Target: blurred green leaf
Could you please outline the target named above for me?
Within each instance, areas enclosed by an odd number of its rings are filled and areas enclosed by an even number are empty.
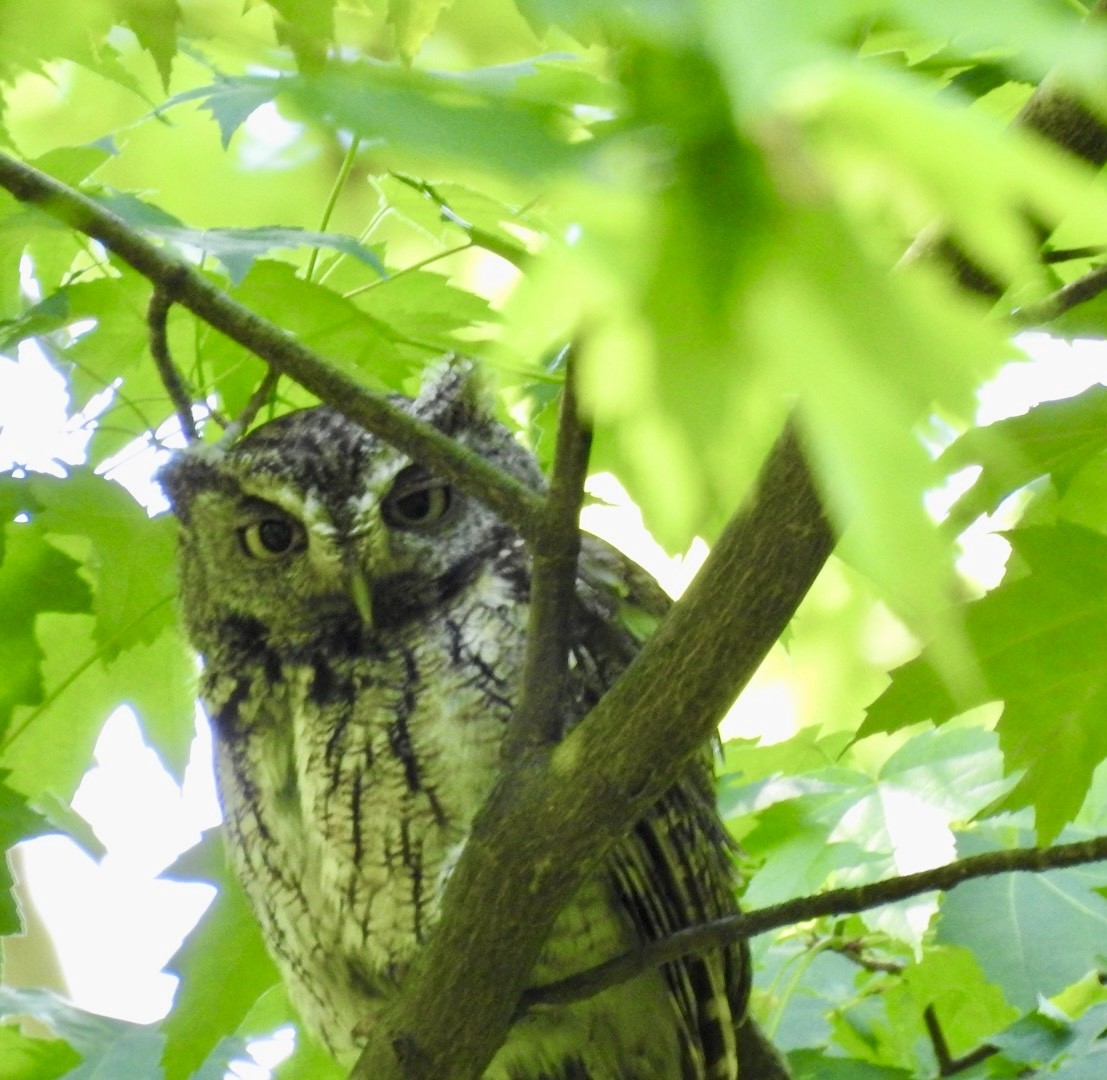
[[[0,851],[6,851],[18,842],[50,831],[49,825],[42,816],[29,808],[22,797],[6,786],[6,770],[0,769]],[[14,882],[8,861],[4,859],[0,863],[0,936],[22,933],[23,927],[18,904],[12,890]]]
[[[964,634],[972,650],[953,682],[947,664],[935,665],[935,648],[949,656],[962,646],[957,640],[929,645],[921,656],[894,671],[891,684],[871,706],[858,734],[860,738],[881,731],[893,731],[927,719],[939,724],[959,713],[988,701],[1003,700],[1005,709],[997,727],[1008,772],[1021,772],[1017,785],[1003,800],[1003,807],[1035,806],[1039,838],[1048,842],[1080,809],[1096,765],[1107,757],[1107,682],[1107,538],[1079,526],[1061,523],[1051,527],[1028,527],[1006,534],[1030,570],[1026,576],[1010,579],[965,609]]]
[[[828,1056],[820,1051],[805,1049],[789,1053],[788,1060],[794,1080],[909,1080],[912,1074],[900,1069],[881,1066],[853,1059]]]
[[[51,991],[0,986],[0,1017],[29,1016],[65,1040],[83,1059],[81,1064],[64,1075],[70,1080],[98,1080],[109,1077],[125,1077],[129,1080],[159,1080],[158,1062],[163,1039],[156,1029],[94,1014],[75,1007]]]
[[[388,18],[394,29],[397,45],[401,55],[410,60],[419,50],[423,43],[433,30],[442,11],[451,5],[452,0],[389,0],[388,11]]]
[[[167,1040],[163,1062],[166,1080],[182,1080],[194,1071],[227,1033],[235,1031],[262,993],[279,981],[277,973],[264,947],[255,918],[243,892],[228,870],[220,831],[209,830],[199,845],[166,872],[168,876],[202,880],[217,886],[217,895],[198,925],[166,965],[181,978],[172,1013],[160,1026]]]
[[[996,1044],[1006,1058],[1026,1066],[1040,1066],[1048,1063],[1070,1048],[1074,1037],[1070,1026],[1063,1019],[1035,1010],[996,1037]]]
[[[63,1040],[31,1037],[21,1033],[16,1025],[0,1024],[0,1059],[4,1066],[6,1080],[57,1080],[68,1075],[81,1060],[80,1055]]]
[[[986,54],[1000,52],[1008,54],[1008,63],[1021,69],[1024,75],[1037,79],[1059,64],[1067,66],[1076,73],[1090,73],[1091,64],[1107,43],[1107,35],[1097,24],[1084,25],[1083,13],[1078,6],[1061,3],[1040,3],[1035,0],[979,0],[969,5],[952,0],[896,0],[890,6],[906,21],[936,37],[955,39],[959,49]]]
[[[792,100],[797,121],[805,126],[813,146],[822,148],[824,164],[844,194],[852,196],[875,175],[883,175],[906,213],[912,213],[908,227],[921,228],[927,220],[917,213],[921,202],[929,216],[941,218],[948,232],[973,262],[1002,283],[1035,284],[1044,292],[1047,283],[1038,259],[1042,226],[1048,231],[1074,215],[1087,222],[1102,221],[1107,212],[1107,194],[1094,184],[1092,174],[1073,158],[1020,129],[999,127],[974,111],[947,104],[908,80],[885,78],[858,68],[826,67],[798,86]],[[937,144],[945,148],[940,156],[926,151]]]
[[[274,1074],[277,1080],[344,1080],[347,1074],[323,1048],[300,1026],[283,985],[278,984],[261,995],[240,1026],[239,1031],[248,1035],[273,1032],[292,1023],[296,1025],[294,1051],[276,1067]]]
[[[167,768],[180,780],[187,764],[194,725],[194,660],[176,630],[165,630],[149,644],[134,644],[106,666],[94,638],[96,623],[91,617],[48,615],[39,616],[37,629],[45,657],[42,669],[43,692],[36,707],[17,706],[2,756],[3,765],[11,771],[11,785],[35,801],[43,791],[70,798],[90,764],[93,747],[105,720],[122,703],[133,705]],[[151,613],[171,606],[172,595],[151,599]],[[160,673],[157,679],[149,678],[152,671]]]
[[[919,1018],[928,1007],[933,1009],[951,1054],[956,1057],[973,1052],[1019,1016],[1019,1010],[1006,1002],[1000,988],[987,981],[973,952],[964,948],[945,945],[927,950],[920,960],[905,969],[902,984],[889,990],[889,1011],[906,1006]]]
[[[744,800],[758,807],[756,826],[742,837],[743,850],[762,863],[743,895],[745,905],[755,907],[814,892],[830,881],[839,886],[870,881],[946,863],[954,858],[953,822],[967,819],[1001,794],[1004,789],[994,735],[977,729],[920,732],[891,755],[874,776],[838,766],[821,767],[801,775],[791,773],[750,786]],[[865,918],[899,939],[917,943],[934,903],[926,897]]]
[[[316,77],[282,79],[281,94],[305,115],[389,147],[476,165],[483,170],[500,170],[529,179],[573,166],[582,157],[580,148],[569,143],[561,132],[565,120],[562,110],[513,100],[508,93],[491,93],[480,72],[445,75],[404,71],[393,66],[364,61],[356,64],[333,64]]]
[[[267,260],[257,261],[234,293],[236,299],[282,326],[319,354],[376,388],[397,387],[426,360],[440,352],[433,338],[424,342],[413,336],[410,340],[358,304],[316,283],[304,281],[288,264]],[[217,386],[224,373],[233,372],[252,355],[228,339],[213,333],[206,337],[200,356],[211,368],[213,381]]]
[[[140,43],[153,57],[165,90],[169,87],[172,63],[177,51],[177,32],[181,17],[181,10],[177,0],[117,0],[121,15],[134,32]]]

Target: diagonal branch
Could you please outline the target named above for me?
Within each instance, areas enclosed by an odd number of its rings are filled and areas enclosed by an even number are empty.
[[[552,984],[530,989],[522,996],[522,1008],[565,1004],[592,996],[606,988],[626,982],[648,970],[688,955],[708,952],[738,940],[818,917],[851,914],[938,890],[947,891],[967,881],[1003,873],[1039,872],[1107,860],[1107,836],[1045,848],[1026,848],[986,853],[968,857],[936,868],[860,886],[840,888],[727,917],[687,929]]]
[[[1032,131],[1050,143],[1097,168],[1107,163],[1107,124],[1068,89],[1061,73],[1045,77],[1013,120],[1011,126]],[[994,300],[1004,291],[978,266],[945,233],[941,224],[923,229],[900,260],[903,266],[931,256],[939,257],[959,284],[968,291]],[[1101,25],[1107,21],[1107,0],[1096,0],[1085,19]]]
[[[360,1080],[469,1080],[479,1075],[505,1037],[532,968],[556,917],[605,851],[660,797],[709,738],[724,713],[783,630],[827,558],[834,540],[793,427],[789,425],[764,464],[751,504],[727,525],[695,580],[621,678],[578,726],[553,748],[537,746],[507,768],[479,815],[443,898],[441,916],[426,946],[414,957],[399,998],[379,1018],[352,1076]]]
[[[228,426],[226,434],[235,439],[248,429],[258,414],[272,399],[280,378],[280,373],[270,368],[253,392],[240,413]]]
[[[1096,268],[1057,290],[1039,302],[1016,309],[1011,317],[1022,326],[1035,327],[1053,321],[1070,310],[1092,300],[1107,290],[1107,265]]]
[[[191,266],[142,237],[123,220],[84,195],[31,166],[0,153],[0,185],[21,201],[39,206],[50,215],[95,239],[153,283],[168,302],[179,303],[228,337],[255,353],[279,373],[289,376],[324,401],[341,410],[369,430],[484,502],[529,540],[534,536],[536,516],[541,499],[524,485],[488,463],[482,456],[465,448],[424,421],[418,420],[334,367],[287,332],[231,298]]]

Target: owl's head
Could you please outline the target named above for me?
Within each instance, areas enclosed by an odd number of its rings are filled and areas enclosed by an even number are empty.
[[[230,447],[194,446],[176,455],[158,476],[181,526],[181,587],[185,620],[194,643],[204,654],[218,647],[230,628],[279,648],[306,647],[328,630],[337,634],[391,633],[448,601],[475,579],[513,539],[510,530],[480,501],[460,491],[332,409],[322,406],[290,413],[260,427]],[[434,371],[415,400],[395,396],[394,402],[532,487],[543,483],[533,456],[485,408],[469,365],[454,361]]]

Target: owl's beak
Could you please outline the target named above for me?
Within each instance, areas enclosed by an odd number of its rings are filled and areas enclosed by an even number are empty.
[[[349,592],[355,606],[365,626],[371,629],[373,625],[372,604],[369,583],[363,571],[358,567],[354,566],[349,569]]]

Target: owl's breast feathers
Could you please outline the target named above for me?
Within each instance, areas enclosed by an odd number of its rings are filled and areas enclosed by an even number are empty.
[[[218,776],[232,857],[302,1018],[347,1062],[357,1055],[353,1031],[392,988],[435,919],[446,877],[456,862],[472,820],[498,775],[503,729],[518,696],[527,609],[528,567],[522,545],[503,536],[429,583],[400,575],[373,584],[373,626],[346,612],[323,619],[310,643],[278,647],[258,620],[228,617],[206,659],[203,697],[216,728]],[[488,1080],[624,1080],[677,1076],[689,1080],[733,1080],[736,1074],[735,1029],[748,991],[744,951],[737,947],[675,963],[571,1007],[537,1011],[518,1023],[487,1074]],[[735,910],[727,845],[715,813],[709,760],[705,758],[646,815],[560,917],[533,979],[539,984],[582,970],[635,945]],[[587,557],[596,572],[583,582],[573,650],[574,692],[566,704],[567,724],[587,710],[631,659],[638,643],[614,616],[620,602],[658,613],[665,602],[638,582],[618,557],[590,544]]]

